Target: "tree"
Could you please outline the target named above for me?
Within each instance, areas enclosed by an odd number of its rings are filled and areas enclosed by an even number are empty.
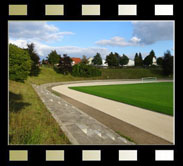
[[[119,66],[119,54],[115,53],[114,55],[112,52],[110,54],[106,56],[106,63],[107,63],[109,67],[115,67]]]
[[[122,66],[126,65],[127,63],[128,65],[129,59],[124,53],[123,56],[120,57],[119,64]]]
[[[147,66],[151,65],[152,64],[152,60],[150,56],[149,55],[145,57],[143,61],[144,65]]]
[[[136,53],[134,58],[135,66],[139,66],[139,58],[138,53]]]
[[[134,60],[135,64],[135,66],[143,66],[143,62],[142,55],[140,52],[139,54],[137,53],[136,52]]]
[[[143,60],[142,55],[143,54],[139,53],[139,61],[138,59],[139,63],[139,66],[143,66]]]
[[[96,65],[102,65],[102,58],[100,54],[101,53],[97,53],[94,57],[92,61],[93,64]]]
[[[138,53],[136,53],[134,58],[134,62],[135,66],[138,66]]]
[[[45,59],[42,59],[42,64],[46,64],[46,63]]]
[[[148,56],[145,57],[143,62],[145,66],[149,66],[153,64],[153,58],[156,58],[155,54],[153,50],[152,49]]]
[[[72,70],[72,74],[73,76],[84,77],[92,77],[101,76],[101,71],[94,66],[90,65],[82,64],[84,63],[80,63],[75,65],[74,65]]]
[[[63,57],[60,58],[60,61],[58,67],[59,71],[63,74],[64,74],[64,75],[72,72],[72,59],[68,56],[66,55],[68,54],[64,54]]]
[[[173,57],[168,49],[164,54],[162,66],[164,74],[166,75],[170,75],[173,74]]]
[[[89,62],[86,56],[84,55],[83,54],[81,61],[81,63],[86,64],[90,63]]]
[[[115,52],[114,55],[114,57],[115,55],[118,61],[118,67],[119,65],[120,55],[119,54]]]
[[[56,50],[52,50],[50,53],[50,55],[49,53],[47,59],[49,64],[54,65],[54,64],[58,64],[60,61],[61,56],[58,54],[57,54]]]
[[[155,53],[153,50],[151,50],[149,55],[153,60],[153,57],[156,58]]]
[[[39,61],[40,59],[38,55],[35,50],[35,44],[33,43],[29,44],[27,44],[28,49],[27,47],[27,49],[31,57],[31,59],[35,64],[39,64]]]
[[[38,75],[40,71],[39,66],[39,61],[40,59],[38,55],[35,50],[35,46],[34,43],[30,43],[32,44],[27,44],[28,49],[27,47],[27,49],[31,59],[32,60],[31,69],[30,75],[33,76],[37,76]]]
[[[20,81],[22,82],[27,79],[28,75],[30,74],[31,68],[31,64],[32,62],[30,57],[27,51],[20,48],[15,45],[11,44],[9,46],[9,79],[11,80]]]
[[[163,58],[162,57],[158,57],[157,60],[157,64],[160,66],[162,66],[163,62]]]

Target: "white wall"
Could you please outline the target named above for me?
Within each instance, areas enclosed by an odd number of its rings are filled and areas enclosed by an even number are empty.
[[[89,63],[87,64],[91,65],[92,63],[93,58],[91,56],[88,60]]]
[[[123,65],[126,66],[135,66],[135,64],[134,60],[129,59],[129,61],[127,65]]]
[[[102,66],[108,66],[107,62],[105,65],[105,61],[106,60],[102,59]]]

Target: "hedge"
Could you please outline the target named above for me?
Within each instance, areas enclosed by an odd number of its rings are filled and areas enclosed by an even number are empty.
[[[95,67],[91,65],[82,64],[81,62],[81,64],[77,64],[73,66],[72,70],[72,74],[73,76],[84,77],[90,77],[101,76],[101,74],[102,74],[100,70]]]

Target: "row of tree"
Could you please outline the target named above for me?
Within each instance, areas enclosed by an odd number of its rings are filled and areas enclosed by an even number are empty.
[[[35,46],[32,42],[31,44],[27,44],[27,48],[25,49],[20,48],[15,45],[11,44],[9,46],[9,73],[10,79],[15,80],[21,81],[26,79],[29,76],[36,76],[39,74],[40,70],[39,66],[40,62],[39,63],[40,59],[38,55],[35,50]],[[57,71],[64,74],[71,73],[72,71],[72,60],[66,53],[62,56],[57,53],[55,49],[48,54],[47,59],[47,60],[42,59],[42,64],[49,64],[56,67]],[[165,52],[163,57],[160,57],[156,60],[157,64],[163,68],[164,74],[168,75],[173,74],[173,57],[170,52],[171,51],[166,51],[168,52]],[[107,63],[109,67],[117,67],[126,65],[129,61],[129,59],[124,53],[121,57],[118,53],[113,53],[111,52],[110,54],[106,56],[105,64],[106,63]],[[136,53],[134,59],[135,66],[149,66],[153,65],[153,58],[156,58],[154,51],[152,50],[143,60],[141,53]],[[93,58],[92,62],[93,66],[102,65],[102,58],[101,56],[98,52]],[[87,65],[89,61],[88,60],[86,56],[83,56],[81,63]],[[91,69],[89,69],[90,73],[95,73],[95,72],[92,67]],[[86,69],[87,67],[81,64],[80,68]],[[77,69],[78,71],[78,66]]]
[[[156,59],[155,53],[152,49],[149,54],[143,59],[141,53],[136,53],[134,59],[134,65],[138,67],[148,67],[156,64],[164,69],[164,73],[167,74],[172,74],[173,72],[173,57],[170,52],[170,51],[165,52],[163,57],[159,57]],[[117,67],[127,65],[129,62],[129,58],[124,53],[121,57],[117,52],[113,53],[111,52],[110,54],[106,56],[105,63],[108,64],[109,67]],[[63,60],[62,61],[61,55],[59,55],[55,50],[48,54],[47,61],[50,65],[59,64],[59,66],[63,66],[61,64]],[[102,65],[102,57],[99,52],[93,57],[92,64],[98,66]],[[90,63],[89,62],[86,56],[83,56],[81,62],[81,63],[86,64]],[[70,62],[71,64],[72,60],[70,57]],[[62,56],[64,57],[67,56],[66,54]],[[45,59],[44,61],[43,59],[43,65],[44,63]]]
[[[47,59],[46,61],[51,65],[52,65],[55,71],[59,73],[61,73],[65,75],[69,73],[73,75],[73,76],[86,77],[92,77],[99,76],[101,75],[101,71],[99,70],[94,66],[88,65],[89,62],[86,56],[83,56],[81,61],[80,63],[73,66],[72,65],[72,60],[67,54],[63,54],[63,56],[57,54],[56,50],[53,51],[52,50],[50,54],[48,54]],[[43,64],[45,64],[45,60],[43,60]]]
[[[113,67],[111,66],[115,67],[127,65],[129,61],[129,59],[124,53],[121,57],[118,53],[113,53],[111,52],[110,54],[106,56],[106,64],[107,62],[108,66]],[[136,53],[134,59],[134,65],[137,66],[149,66],[153,64],[153,58],[156,58],[154,51],[152,50],[144,59],[143,61],[142,54],[140,53]]]
[[[154,51],[152,50],[144,59],[143,61],[142,56],[140,53],[135,55],[134,62],[135,60],[135,66],[150,66],[154,65],[153,62],[153,58],[156,59],[156,64],[161,67],[162,67],[163,71],[163,72],[165,75],[169,75],[173,74],[173,56],[172,56],[170,51],[168,49],[164,54],[164,56],[156,58]]]
[[[129,58],[124,54],[121,56],[117,53],[116,52],[114,53],[111,52],[110,54],[106,56],[105,63],[107,63],[109,67],[115,67],[127,65],[129,61]],[[149,54],[149,55],[144,58],[144,61],[141,53],[136,53],[135,56],[134,60],[135,66],[149,66],[153,64],[153,58],[156,58],[154,51],[152,50]],[[60,55],[55,51],[57,50],[54,50],[50,52],[47,57],[47,60],[43,59],[42,62],[42,64],[46,64],[47,63],[51,65],[57,64],[59,63],[61,59],[61,55]],[[94,65],[102,65],[102,58],[100,54],[101,53],[97,53],[93,58],[92,63]],[[86,56],[83,56],[82,59],[81,63],[88,64],[89,62]]]

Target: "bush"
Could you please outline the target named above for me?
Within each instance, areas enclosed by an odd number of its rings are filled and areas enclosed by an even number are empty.
[[[101,76],[101,71],[95,67],[90,65],[81,64],[77,64],[73,66],[72,73],[73,76],[84,77],[90,77]]]
[[[21,81],[21,82],[28,78],[29,73],[30,75],[31,66],[32,62],[28,53],[28,52],[12,44],[10,44],[9,47],[9,78],[10,80]]]

